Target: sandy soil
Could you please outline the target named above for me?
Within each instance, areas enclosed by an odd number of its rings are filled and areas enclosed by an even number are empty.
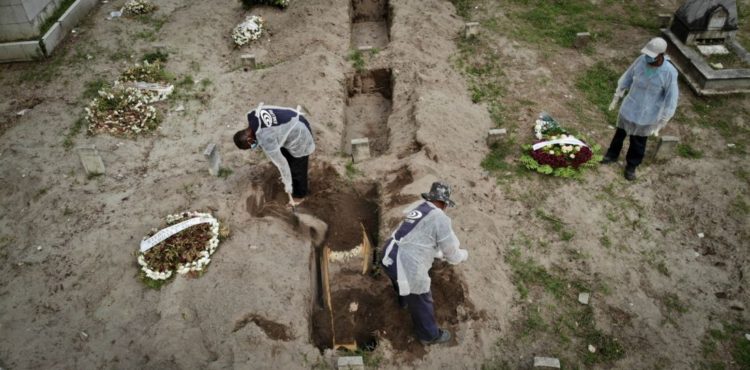
[[[162,0],[154,17],[165,22],[151,37],[140,33],[155,26],[133,19],[104,19],[125,1],[119,0],[98,6],[51,61],[0,66],[0,174],[0,368],[294,369],[331,364],[335,355],[316,347],[314,313],[318,297],[313,242],[295,226],[264,156],[235,150],[230,136],[244,125],[244,114],[259,102],[304,107],[316,137],[311,198],[302,211],[326,220],[333,236],[351,234],[358,216],[371,211],[379,216],[366,226],[376,242],[384,239],[401,218],[401,210],[439,178],[452,183],[458,208],[449,210],[456,232],[471,256],[464,265],[436,268],[434,280],[439,321],[454,330],[456,340],[447,346],[423,348],[407,337],[408,317],[384,297],[391,289],[382,275],[352,295],[370,305],[362,310],[364,331],[385,330],[374,353],[383,368],[474,368],[499,355],[514,368],[524,368],[560,339],[547,332],[532,341],[517,340],[525,312],[505,256],[524,239],[532,240],[524,249],[537,263],[595,285],[601,281],[609,292],[595,291],[591,303],[597,327],[620,338],[627,349],[625,358],[596,368],[694,368],[700,363],[702,338],[724,318],[748,321],[748,216],[731,211],[736,196],[748,203],[748,182],[733,173],[749,170],[744,157],[723,155],[726,140],[711,130],[675,123],[664,133],[706,138],[707,156],[701,160],[676,159],[643,167],[635,184],[623,182],[620,167],[602,168],[581,182],[552,180],[533,175],[498,182],[478,166],[487,153],[485,134],[493,125],[485,106],[471,103],[465,78],[454,68],[455,42],[465,22],[445,0],[391,0],[388,22],[362,16],[353,27],[349,0],[293,0],[285,11],[263,6],[245,12],[237,1]],[[166,67],[175,75],[211,81],[199,98],[161,103],[165,119],[156,132],[134,140],[103,136],[74,136],[74,146],[96,145],[106,165],[107,175],[88,179],[74,151],[62,146],[68,128],[82,115],[86,82],[98,77],[110,81],[159,42],[171,53]],[[135,255],[140,239],[170,212],[209,209],[231,228],[231,237],[220,245],[206,274],[195,279],[180,277],[156,291],[138,281]],[[514,100],[534,102],[511,111],[511,136],[525,140],[532,117],[544,109],[563,122],[575,122],[575,114],[567,100],[582,99],[567,76],[595,63],[595,57],[564,49],[552,60],[543,51],[505,37],[494,41],[508,74],[505,82]],[[353,44],[378,46],[378,53],[364,55],[366,70],[390,69],[392,74],[389,94],[352,93],[356,72],[348,58]],[[372,133],[381,138],[371,160],[356,165],[358,175],[347,176],[346,140],[351,133]],[[263,15],[270,32],[259,41],[235,50],[228,35],[249,13]],[[234,171],[226,179],[209,176],[202,153],[207,143],[218,143],[224,166]],[[538,208],[555,212],[575,234],[572,244],[561,241],[535,213]],[[619,47],[601,47],[599,54],[628,61],[648,34],[638,38],[623,37]],[[690,307],[672,326],[664,297],[674,293]],[[605,146],[612,132],[604,123],[578,124]],[[245,71],[239,62],[241,53],[255,53],[263,69]],[[371,204],[356,212],[347,193],[362,196]],[[651,255],[668,264],[669,277],[653,268]],[[375,1],[365,13],[382,15],[382,4]],[[613,241],[614,248],[602,248],[602,235]],[[747,117],[738,112],[735,120],[746,128]],[[540,298],[539,305],[555,305],[547,298]],[[391,304],[381,312],[370,306]],[[682,101],[691,99],[684,87]],[[21,117],[15,112],[32,107]]]

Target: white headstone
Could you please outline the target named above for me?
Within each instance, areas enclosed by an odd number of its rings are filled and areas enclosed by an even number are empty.
[[[218,148],[215,143],[210,143],[204,151],[204,157],[208,160],[209,164],[209,173],[213,176],[218,176],[220,167],[220,161],[221,161],[219,152]]]
[[[370,158],[369,138],[359,138],[351,140],[351,146],[352,160],[355,164],[361,162]]]
[[[465,24],[465,38],[468,38],[473,37],[479,34],[479,28],[480,24],[477,22],[469,22]]]
[[[242,54],[240,58],[241,58],[242,64],[251,68],[255,68],[256,66],[257,61],[256,60],[256,56],[253,54]]]
[[[559,359],[555,358],[545,357],[534,357],[534,367],[560,368],[560,363]]]
[[[589,303],[590,293],[586,292],[581,292],[583,293],[579,293],[578,300],[581,304],[587,305]]]
[[[101,158],[95,146],[86,146],[77,148],[78,154],[87,175],[92,176],[101,175],[105,173],[105,167]]]
[[[346,356],[338,358],[337,367],[338,370],[364,370],[364,364],[362,356]]]
[[[491,147],[493,145],[501,141],[506,134],[507,134],[507,129],[503,128],[499,128],[501,129],[492,129],[488,131],[487,137],[486,142],[487,140],[487,145]]]

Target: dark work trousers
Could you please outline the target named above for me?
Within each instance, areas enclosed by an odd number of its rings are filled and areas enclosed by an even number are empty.
[[[420,294],[411,294],[404,296],[399,295],[397,279],[397,267],[396,258],[398,251],[398,246],[394,245],[389,256],[394,262],[389,266],[383,266],[386,273],[391,280],[394,287],[400,304],[406,304],[411,315],[416,334],[420,340],[431,341],[438,338],[440,332],[435,318],[433,301],[431,292]]]
[[[640,165],[644,157],[646,148],[647,136],[640,136],[630,135],[630,144],[626,156],[627,167],[633,169]],[[625,137],[628,136],[625,130],[621,128],[617,128],[606,155],[609,159],[617,160],[621,151]]]
[[[290,168],[292,180],[292,187],[293,189],[292,196],[296,198],[304,198],[308,193],[308,160],[309,156],[306,156],[298,158],[292,156],[286,149],[282,147],[281,150],[282,155],[286,158]]]

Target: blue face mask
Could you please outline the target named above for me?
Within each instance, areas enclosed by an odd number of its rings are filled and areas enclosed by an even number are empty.
[[[645,55],[645,61],[650,64],[656,62],[656,58],[651,57],[647,55]]]
[[[258,147],[258,145],[257,141],[254,141],[250,146],[250,150],[253,150]]]

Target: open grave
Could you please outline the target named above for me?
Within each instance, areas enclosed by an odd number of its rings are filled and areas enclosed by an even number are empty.
[[[319,349],[374,350],[382,340],[388,340],[395,351],[407,361],[422,357],[427,352],[414,336],[411,318],[408,311],[399,307],[393,287],[387,276],[379,271],[379,231],[380,213],[378,204],[381,190],[377,184],[365,182],[351,183],[341,178],[331,166],[324,164],[313,166],[310,171],[310,196],[297,208],[297,213],[313,215],[329,226],[324,236],[311,244],[310,268],[312,297],[310,323],[311,340]],[[436,261],[430,273],[432,280],[432,291],[438,324],[455,332],[459,323],[482,318],[469,300],[466,285],[456,269],[444,262]],[[295,225],[299,223],[292,211],[285,206],[287,198],[275,167],[269,164],[260,169],[252,181],[253,193],[247,200],[248,211],[254,216],[279,218]],[[452,345],[458,343],[454,338]]]
[[[351,139],[368,138],[371,156],[378,156],[383,154],[387,151],[389,146],[388,139],[389,131],[387,123],[392,107],[393,79],[391,69],[375,69],[356,73],[347,78],[347,96],[345,112],[345,125],[342,146],[344,152],[351,155]]]
[[[388,0],[352,0],[350,11],[352,20],[351,25],[351,45],[353,49],[365,46],[380,48],[385,47],[390,41],[391,11]]]

